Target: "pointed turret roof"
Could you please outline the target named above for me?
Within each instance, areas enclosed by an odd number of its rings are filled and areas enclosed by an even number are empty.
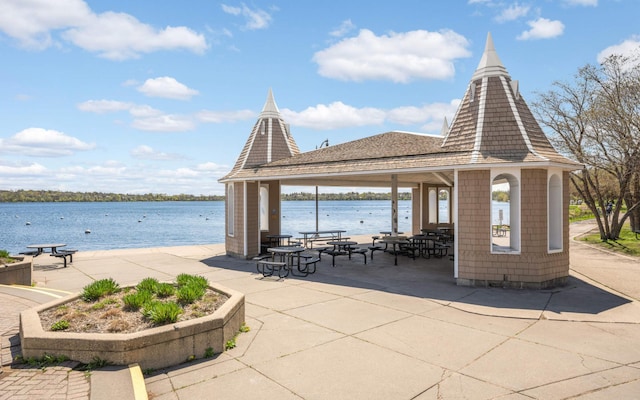
[[[474,74],[471,79],[472,81],[486,76],[498,75],[509,76],[509,75],[506,69],[503,65],[495,49],[491,33],[488,33],[483,54],[483,55]]]
[[[443,149],[450,151],[466,151],[470,153],[469,164],[505,162],[548,161],[552,162],[573,163],[557,153],[542,130],[519,92],[518,82],[512,80],[496,52],[490,32],[487,37],[484,53],[472,78],[443,143]]]
[[[269,89],[266,101],[263,108],[239,157],[230,173],[221,179],[221,181],[232,177],[237,174],[240,170],[254,168],[261,165],[299,154],[300,151],[295,141],[289,131],[289,127],[282,118],[277,106],[271,89]]]
[[[557,153],[542,130],[519,92],[518,82],[512,80],[497,54],[490,33],[486,42],[484,53],[450,125],[444,120],[440,135],[423,135],[394,131],[299,154],[292,138],[287,135],[293,151],[288,155],[262,163],[252,158],[262,120],[258,121],[233,171],[220,181],[233,181],[279,179],[295,185],[317,185],[319,181],[329,185],[344,185],[368,183],[372,186],[389,185],[388,174],[396,174],[407,185],[413,185],[417,182],[431,182],[453,181],[453,170],[457,168],[471,168],[486,169],[489,165],[551,166],[569,170],[581,169],[582,165],[568,159]],[[272,113],[280,117],[270,92],[262,116]]]

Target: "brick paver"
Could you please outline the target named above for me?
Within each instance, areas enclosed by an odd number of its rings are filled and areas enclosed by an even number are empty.
[[[0,376],[0,400],[9,399],[27,399],[31,400],[42,399],[61,399],[88,400],[90,395],[90,377],[82,371],[73,370],[79,363],[70,361],[54,366],[39,368],[23,364],[14,364],[9,367],[4,367],[3,372]]]

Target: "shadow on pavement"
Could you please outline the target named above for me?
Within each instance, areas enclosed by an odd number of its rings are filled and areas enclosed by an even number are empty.
[[[377,262],[364,265],[358,260],[344,261],[334,268],[325,260],[318,264],[317,272],[306,277],[289,277],[284,279],[298,279],[311,282],[353,287],[418,297],[437,301],[499,309],[527,310],[540,312],[547,311],[558,313],[574,313],[595,315],[628,304],[630,300],[609,291],[602,289],[575,277],[570,277],[566,286],[542,290],[524,289],[507,289],[491,287],[484,288],[457,286],[453,277],[453,263],[444,258],[437,260],[417,260],[403,259],[401,265],[394,266],[390,256],[388,260],[376,255]],[[208,266],[253,273],[262,278],[256,271],[255,261],[238,259],[224,255],[201,260],[201,262]]]

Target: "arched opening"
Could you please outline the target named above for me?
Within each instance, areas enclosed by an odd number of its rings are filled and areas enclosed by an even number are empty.
[[[548,252],[555,252],[562,251],[563,247],[562,238],[562,229],[563,223],[562,212],[563,208],[562,199],[562,179],[557,174],[553,174],[549,177],[548,184],[548,204],[547,213],[548,219],[547,223],[548,229]]]
[[[450,224],[452,220],[453,209],[452,198],[452,187],[444,186],[428,186],[427,199],[428,217],[427,222],[432,225],[445,224]]]
[[[450,199],[451,197],[449,188],[440,188],[438,191],[438,223],[446,224],[450,223],[450,216],[451,204]]]
[[[437,190],[436,188],[429,188],[428,199],[429,212],[428,215],[428,222],[431,224],[437,224],[438,211]]]
[[[519,177],[509,173],[499,173],[492,179],[491,198],[491,225],[492,247],[491,251],[494,253],[511,253],[520,251],[520,192]]]
[[[267,185],[261,185],[259,192],[259,229],[262,231],[269,231],[269,191]]]
[[[227,198],[226,196],[227,204],[227,234],[230,236],[234,236],[235,216],[235,208],[234,189],[234,185],[235,184],[231,183],[227,185]]]

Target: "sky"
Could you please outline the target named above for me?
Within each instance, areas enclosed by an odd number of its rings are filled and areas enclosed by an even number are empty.
[[[520,81],[520,91],[530,105],[537,95],[551,89],[554,81],[570,81],[581,66],[598,63],[612,53],[629,55],[640,47],[640,0],[546,0],[524,1],[476,0],[427,1],[423,0],[370,1],[366,0],[323,1],[293,0],[250,1],[172,0],[138,1],[120,0],[0,0],[0,190],[52,190],[94,192],[223,195],[224,187],[217,181],[232,169],[264,105],[269,88],[301,151],[312,151],[327,139],[330,146],[393,130],[440,135],[445,117],[450,123],[483,52],[488,32],[492,35],[495,48],[512,79]]]

